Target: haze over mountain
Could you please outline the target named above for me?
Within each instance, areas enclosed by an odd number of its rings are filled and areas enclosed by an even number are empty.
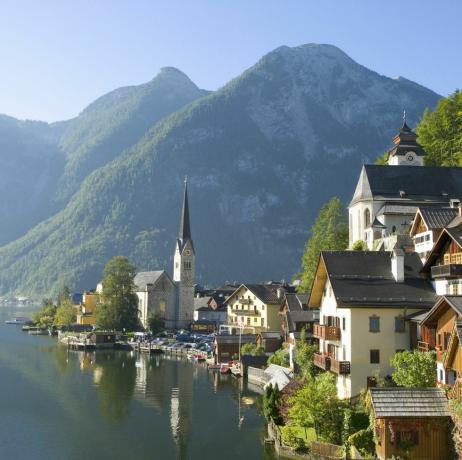
[[[176,103],[166,103],[168,90],[161,91],[151,98],[139,96],[140,92],[155,94],[148,85],[117,90],[99,99],[67,126],[57,145],[67,158],[54,195],[62,210],[33,228],[24,236],[0,249],[0,292],[36,295],[55,292],[66,285],[76,290],[93,287],[101,275],[102,267],[111,256],[120,254],[129,256],[140,269],[169,268],[178,227],[184,175],[189,176],[192,229],[197,255],[198,282],[211,284],[237,280],[255,281],[288,278],[298,270],[301,253],[313,220],[322,204],[335,195],[348,202],[362,162],[372,161],[388,147],[394,134],[400,128],[402,109],[407,109],[409,124],[415,124],[426,107],[433,108],[439,98],[437,94],[411,81],[384,77],[356,63],[335,46],[310,44],[293,48],[281,47],[266,55],[254,66],[216,92],[206,95],[177,70],[167,70],[180,80]],[[152,108],[162,98],[165,109],[156,111]]]

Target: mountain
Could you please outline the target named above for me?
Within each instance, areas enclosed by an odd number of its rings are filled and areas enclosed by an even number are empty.
[[[185,74],[174,68],[163,68],[155,78],[145,84],[117,89],[99,98],[72,120],[50,124],[32,121],[22,121],[6,116],[0,116],[0,188],[3,198],[0,202],[0,220],[2,227],[0,234],[0,244],[4,244],[21,236],[35,225],[63,208],[88,174],[117,157],[126,149],[134,145],[158,121],[194,100],[209,93],[196,87]]]
[[[299,267],[301,253],[311,225],[321,205],[335,195],[348,202],[362,163],[372,161],[389,146],[392,137],[399,128],[403,107],[407,111],[409,123],[415,124],[426,107],[433,108],[439,99],[437,94],[409,80],[384,77],[358,64],[337,48],[329,45],[310,44],[293,48],[281,47],[266,55],[254,66],[219,90],[194,101],[156,124],[132,147],[88,176],[63,210],[35,227],[22,238],[0,249],[0,291],[34,295],[56,292],[65,284],[76,290],[93,287],[100,277],[103,265],[112,255],[123,254],[131,258],[140,269],[169,268],[178,227],[184,175],[189,177],[190,204],[193,236],[197,253],[198,282],[211,284],[236,280],[257,281],[290,277]]]

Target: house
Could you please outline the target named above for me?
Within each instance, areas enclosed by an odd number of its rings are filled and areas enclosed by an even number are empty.
[[[85,291],[82,296],[82,300],[80,306],[79,311],[76,316],[76,323],[79,325],[95,325],[96,323],[95,311],[96,309],[99,296],[95,291]]]
[[[256,335],[256,340],[255,340],[257,347],[261,347],[267,353],[272,354],[277,350],[281,348],[282,342],[281,336],[280,332],[261,332]]]
[[[246,343],[255,343],[256,337],[254,334],[243,334],[241,335],[218,335],[215,337],[214,350],[215,361],[217,364],[222,363],[228,362],[233,359],[233,356],[239,356],[239,347]]]
[[[214,292],[209,295],[204,297],[194,297],[194,322],[192,325],[193,330],[199,331],[200,330],[206,330],[210,332],[217,331],[221,324],[227,324],[227,305],[225,304],[226,298],[223,294]]]
[[[249,328],[256,333],[270,331],[280,331],[280,326],[279,311],[284,301],[285,293],[293,288],[287,285],[273,283],[269,284],[243,284],[231,294],[227,301],[228,309],[228,325],[233,326],[243,325]]]
[[[376,439],[376,453],[378,458],[382,460],[393,458],[405,458],[409,460],[439,460],[452,458],[450,434],[450,415],[447,398],[443,390],[436,388],[370,388],[370,397],[374,419],[374,428]]]
[[[420,323],[421,331],[421,338],[418,344],[419,351],[424,351],[435,350],[437,359],[437,379],[440,384],[453,385],[462,377],[462,355],[459,356],[459,323],[462,319],[462,296],[441,296],[433,307],[427,314]]]
[[[314,325],[313,336],[319,339],[319,351],[314,358],[315,365],[336,374],[337,391],[340,398],[350,398],[359,394],[361,389],[372,385],[377,374],[383,378],[391,374],[390,358],[398,351],[410,348],[409,326],[404,318],[411,313],[430,309],[435,301],[435,295],[430,282],[421,275],[422,263],[416,253],[404,253],[399,247],[393,251],[323,251],[320,256],[308,304],[310,308],[320,309],[320,324]]]
[[[419,207],[414,218],[410,231],[410,235],[414,242],[415,251],[419,254],[424,264],[435,242],[443,229],[451,223],[461,212],[460,203],[458,200],[452,200],[451,207],[442,207],[438,206],[428,207]]]
[[[389,152],[389,165],[367,165],[363,166],[353,197],[349,205],[349,240],[350,248],[356,240],[364,240],[370,249],[376,249],[381,245],[387,250],[391,250],[396,243],[395,239],[396,235],[406,234],[419,206],[449,206],[451,200],[460,200],[462,196],[462,168],[431,167],[423,165],[424,149],[417,143],[415,134],[405,123],[394,140],[395,147]]]
[[[148,321],[151,316],[157,316],[164,321],[166,328],[182,328],[189,327],[193,320],[194,313],[195,269],[195,260],[196,254],[191,233],[187,181],[185,180],[183,203],[179,235],[175,245],[173,265],[173,279],[163,270],[140,272],[135,277],[136,292],[139,304],[138,308],[140,320],[144,328],[148,327]]]
[[[301,331],[305,330],[305,340],[310,343],[317,343],[317,339],[313,338],[313,332],[314,324],[319,323],[319,310],[308,308],[308,302],[309,294],[286,293],[284,302],[279,312],[281,323],[281,328],[283,340],[289,347],[289,357],[291,369],[294,367],[294,354],[297,340],[301,338]]]

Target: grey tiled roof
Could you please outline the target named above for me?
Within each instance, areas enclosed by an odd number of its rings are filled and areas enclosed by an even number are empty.
[[[218,345],[219,344],[230,344],[239,343],[239,340],[241,340],[241,344],[248,343],[254,343],[256,340],[256,335],[252,334],[242,334],[240,339],[238,334],[236,335],[218,335],[214,338]]]
[[[447,398],[444,391],[439,388],[371,388],[370,390],[374,412],[377,418],[398,417],[450,417]]]
[[[441,229],[447,226],[458,214],[458,208],[440,207],[419,207],[419,211],[426,225],[429,230],[436,229]]]
[[[436,300],[436,295],[429,281],[421,276],[422,264],[417,253],[406,253],[404,257],[404,282],[396,282],[391,271],[391,252],[387,251],[323,251],[322,255],[338,306],[355,307],[368,306],[393,307],[397,306],[419,308],[431,308]]]
[[[158,279],[162,276],[162,274],[166,273],[165,270],[159,270],[157,271],[153,271],[141,272],[137,273],[134,279],[134,283],[138,290],[145,290],[147,284],[155,284]]]
[[[291,312],[295,311],[299,311],[308,308],[307,305],[309,295],[308,294],[286,293],[285,296],[287,301],[288,307]]]

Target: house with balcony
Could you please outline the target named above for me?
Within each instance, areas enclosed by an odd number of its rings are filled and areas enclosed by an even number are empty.
[[[231,294],[227,301],[228,309],[228,326],[244,326],[254,333],[273,331],[279,332],[281,328],[279,314],[280,309],[285,299],[285,295],[287,291],[293,290],[293,288],[287,285],[271,283],[272,284],[243,284]]]
[[[450,224],[455,218],[461,214],[460,200],[451,200],[450,206],[442,207],[438,206],[426,207],[419,207],[414,218],[410,231],[410,235],[414,242],[414,248],[421,258],[424,264],[436,241],[444,228]]]
[[[436,296],[430,281],[421,274],[422,264],[417,253],[406,253],[398,248],[393,251],[323,251],[320,256],[308,303],[309,307],[321,310],[319,324],[314,325],[313,334],[319,341],[319,351],[314,358],[315,365],[336,375],[336,382],[339,397],[343,399],[354,397],[363,389],[374,385],[376,376],[385,377],[391,375],[390,359],[396,352],[410,348],[409,326],[405,319],[407,315],[429,309],[434,305]]]
[[[421,335],[418,345],[419,351],[426,351],[435,350],[437,361],[437,380],[439,384],[449,385],[454,386],[457,382],[458,390],[458,396],[460,396],[460,383],[462,383],[462,349],[460,351],[462,335],[462,296],[441,296],[422,321],[420,325],[421,329]]]

